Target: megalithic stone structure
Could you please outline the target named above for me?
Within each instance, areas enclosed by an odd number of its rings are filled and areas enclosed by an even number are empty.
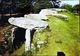
[[[37,29],[35,30],[39,29],[37,30],[41,29],[45,29],[48,25],[48,23],[44,21],[37,20],[29,19],[23,17],[20,17],[16,18],[9,18],[9,20],[8,20],[10,24],[20,27],[26,29],[25,36],[26,41],[25,42],[25,51],[31,50],[30,49],[30,41],[31,43],[30,39],[31,41],[30,32],[32,29]]]
[[[50,9],[43,9],[38,13],[41,15],[45,15],[46,16],[54,14],[57,14],[57,11],[54,11]]]
[[[25,18],[33,19],[40,20],[48,20],[48,17],[46,15],[40,14],[27,14],[29,15],[24,15]]]
[[[48,15],[47,16],[49,15],[59,17],[65,18],[63,19],[68,20],[68,16],[62,14],[58,14],[58,12],[68,11],[65,9],[53,8],[49,9],[42,9],[39,14],[42,15],[46,15],[44,16]]]
[[[26,29],[25,36],[26,41],[25,42],[25,51],[31,50],[30,49],[30,42],[31,38],[30,37],[30,33],[31,29]]]
[[[61,14],[54,14],[51,16],[61,17],[65,19],[66,20],[68,20],[68,16]]]

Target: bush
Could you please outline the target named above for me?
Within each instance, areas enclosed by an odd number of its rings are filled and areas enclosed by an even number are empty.
[[[72,5],[66,4],[60,7],[61,8],[66,9],[72,12],[73,10]]]
[[[48,1],[50,0],[43,0],[45,1],[42,0],[40,1],[36,1],[36,3],[34,5],[34,11],[38,13],[41,9],[50,8],[54,6]]]

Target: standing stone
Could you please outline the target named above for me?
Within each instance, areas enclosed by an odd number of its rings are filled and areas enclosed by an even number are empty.
[[[27,29],[25,35],[25,40],[26,38],[25,45],[25,51],[31,50],[30,49],[30,38],[31,40],[30,35],[30,29]]]

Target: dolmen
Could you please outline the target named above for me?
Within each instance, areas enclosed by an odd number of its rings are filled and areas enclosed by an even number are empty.
[[[53,14],[57,14],[57,11],[54,11],[50,9],[42,9],[39,13],[40,15],[44,15],[48,16]]]
[[[40,14],[32,14],[24,15],[25,18],[27,18],[39,20],[48,20],[48,17],[47,16],[55,14],[57,14],[57,11],[53,11],[49,9],[43,9],[38,13]]]
[[[61,17],[65,19],[66,20],[68,20],[68,17],[67,16],[62,14],[58,14],[58,12],[62,12],[67,10],[65,9],[53,8],[51,9],[43,9],[38,13],[40,14],[32,14],[24,15],[25,18],[27,18],[39,20],[48,20],[48,16],[50,15],[51,16]]]
[[[66,20],[68,20],[68,16],[61,14],[53,14],[52,16],[64,18]]]
[[[30,34],[31,36],[30,32],[34,29],[38,31],[39,30],[43,30],[48,27],[48,23],[45,21],[42,20],[48,20],[48,16],[47,18],[48,15],[59,17],[65,18],[63,19],[68,20],[67,18],[68,18],[66,15],[58,14],[58,11],[65,11],[62,9],[54,9],[56,10],[52,9],[54,10],[50,9],[43,9],[38,13],[40,14],[32,14],[24,15],[24,17],[15,17],[17,18],[13,17],[9,18],[8,22],[11,24],[21,28],[26,29],[25,34],[25,40],[26,38],[25,45],[25,51],[29,51],[31,47],[31,38]]]
[[[50,8],[54,11],[61,12],[66,12],[67,10],[66,9],[56,8]]]
[[[65,19],[66,20],[68,20],[68,16],[61,14],[57,13],[59,12],[63,11],[61,12],[66,11],[66,9],[62,9],[54,8],[51,9],[42,9],[39,14],[47,16],[49,15],[57,17],[61,17]]]
[[[30,34],[31,36],[30,31],[34,29],[37,30],[41,29],[44,30],[48,25],[49,24],[45,21],[36,20],[23,17],[19,17],[17,18],[11,17],[13,18],[9,18],[8,22],[11,24],[21,28],[26,29],[25,34],[25,40],[26,38],[25,45],[25,51],[29,51],[30,50],[30,46],[31,42],[30,44],[31,40],[31,38]]]
[[[40,14],[27,14],[29,15],[24,15],[25,19],[26,18],[37,20],[48,20],[48,17],[44,15]]]

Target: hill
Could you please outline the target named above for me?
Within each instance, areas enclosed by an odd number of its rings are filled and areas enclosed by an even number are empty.
[[[33,40],[33,42],[35,45],[38,40],[39,39],[43,41],[47,41],[48,42],[44,45],[38,50],[33,51],[33,49],[30,54],[30,55],[35,56],[44,56],[42,55],[49,56],[57,56],[58,51],[59,52],[63,52],[66,56],[79,56],[80,54],[80,42],[79,38],[80,40],[79,33],[79,16],[77,16],[72,13],[68,11],[69,12],[60,12],[60,14],[63,14],[68,16],[68,21],[66,21],[62,18],[58,17],[48,16],[49,20],[48,19],[49,26],[50,27],[44,30],[39,32],[35,32]],[[15,51],[12,55],[17,55],[21,54],[21,56],[24,52],[24,43],[23,45],[19,50]]]

